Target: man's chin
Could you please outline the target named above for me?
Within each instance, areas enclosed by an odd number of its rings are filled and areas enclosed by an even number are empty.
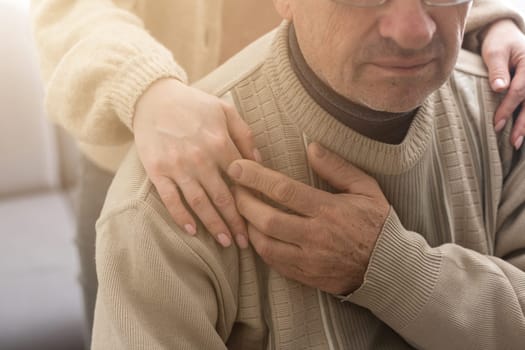
[[[360,96],[356,96],[359,103],[373,110],[384,112],[397,113],[404,113],[412,111],[420,107],[429,96],[435,91],[439,89],[446,80],[447,76],[440,74],[429,74],[422,76],[397,78],[395,79],[381,79],[369,82],[367,89],[363,89],[359,93]]]

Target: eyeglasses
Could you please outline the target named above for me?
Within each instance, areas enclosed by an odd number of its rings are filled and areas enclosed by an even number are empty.
[[[385,4],[388,0],[332,0],[334,1],[343,4],[358,7],[376,7]],[[425,5],[430,6],[441,7],[450,6],[454,6],[470,2],[471,0],[422,0]]]

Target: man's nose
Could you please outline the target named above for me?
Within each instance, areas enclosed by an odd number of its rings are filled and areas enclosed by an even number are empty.
[[[392,39],[400,48],[415,50],[424,48],[431,42],[436,30],[436,24],[430,16],[421,0],[391,0],[385,5],[384,13],[379,20],[379,29],[380,33],[383,37]]]

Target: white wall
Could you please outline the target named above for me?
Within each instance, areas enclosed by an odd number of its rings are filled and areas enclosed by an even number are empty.
[[[8,3],[22,8],[27,9],[29,8],[30,0],[0,0],[0,3]]]
[[[521,11],[522,14],[525,14],[525,1],[523,0],[506,0],[509,4],[513,6],[520,11]]]

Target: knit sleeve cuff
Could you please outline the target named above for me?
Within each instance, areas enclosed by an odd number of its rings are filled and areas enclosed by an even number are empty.
[[[501,1],[489,0],[476,0],[472,9],[467,19],[465,34],[462,47],[469,51],[479,54],[481,53],[482,36],[481,34],[493,23],[499,20],[509,19],[515,22],[522,32],[525,32],[525,25],[523,17],[517,12]]]
[[[174,60],[171,55],[167,50],[155,50],[146,54],[135,57],[124,64],[113,81],[110,87],[110,102],[119,118],[133,133],[133,118],[137,101],[150,85],[159,79],[168,78],[173,78],[185,82],[187,81],[186,73]]]
[[[441,269],[442,257],[440,253],[430,247],[422,236],[416,233],[405,230],[395,212],[391,209],[373,252],[364,278],[364,282],[359,289],[343,299],[369,309],[378,317],[394,329],[399,329],[415,319],[431,296],[438,279]]]

